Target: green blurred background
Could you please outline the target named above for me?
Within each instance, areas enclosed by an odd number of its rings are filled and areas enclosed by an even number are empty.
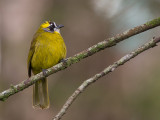
[[[31,40],[35,32],[38,28],[40,24],[46,20],[54,21],[65,26],[61,31],[67,47],[67,57],[71,56],[109,37],[111,37],[126,30],[144,23],[160,16],[160,0],[0,0],[0,92],[10,87],[11,84],[15,85],[28,78],[27,73],[27,58]],[[112,73],[104,77],[85,90],[72,105],[62,120],[152,120],[160,120],[160,67],[159,60],[160,62],[159,46],[155,48],[148,50],[119,68]],[[32,86],[19,93],[11,97],[4,102],[0,102],[0,120],[50,120],[60,109],[66,100],[81,83],[88,78],[99,72],[109,65],[116,61],[123,56],[149,40],[153,37],[160,35],[160,28],[157,28],[135,36],[111,48],[107,49],[77,63],[68,68],[49,77],[49,88],[51,107],[47,110],[36,110],[32,108]]]

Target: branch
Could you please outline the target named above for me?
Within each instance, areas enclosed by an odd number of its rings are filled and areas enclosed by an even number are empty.
[[[136,50],[126,55],[116,62],[108,67],[104,69],[104,70],[90,78],[84,81],[75,91],[68,99],[59,112],[53,119],[53,120],[57,120],[61,119],[64,114],[65,114],[67,110],[71,105],[74,101],[80,94],[82,92],[90,85],[96,81],[100,78],[106,75],[111,72],[112,72],[118,67],[122,65],[131,59],[135,57],[139,54],[143,52],[148,49],[156,46],[156,43],[160,42],[160,37],[158,38],[154,38],[149,42],[140,47]]]
[[[153,28],[159,26],[160,26],[160,18],[158,18],[144,24],[131,29],[126,31],[111,38],[109,38],[85,50],[80,53],[73,56],[74,57],[69,57],[69,58],[64,61],[66,62],[62,62],[48,69],[47,69],[45,77],[42,72],[29,78],[14,86],[13,85],[8,89],[0,93],[0,100],[2,101],[6,100],[9,96],[13,95],[18,92],[19,92],[32,85],[37,81],[52,74],[64,69],[70,66],[75,63],[79,62],[80,60],[90,56],[104,49],[115,45],[119,42],[128,38],[135,35]]]

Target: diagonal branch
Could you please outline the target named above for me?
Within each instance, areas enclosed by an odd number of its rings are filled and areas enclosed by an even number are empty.
[[[138,48],[138,49],[126,55],[116,62],[108,67],[104,69],[104,70],[90,78],[84,81],[75,91],[68,99],[59,112],[53,119],[53,120],[57,120],[61,119],[64,114],[65,114],[67,110],[71,105],[74,101],[80,94],[82,92],[90,85],[96,81],[100,78],[106,75],[111,72],[112,72],[118,67],[122,65],[131,59],[135,57],[139,54],[143,52],[148,49],[156,46],[156,43],[160,42],[160,37],[158,38],[153,38],[152,40]]]
[[[111,38],[109,38],[85,50],[80,53],[77,54],[72,57],[70,57],[63,62],[60,63],[48,69],[47,69],[45,77],[50,75],[66,68],[70,66],[75,63],[79,62],[80,60],[90,56],[104,49],[115,45],[119,42],[124,40],[130,37],[148,30],[158,26],[160,26],[160,18],[156,18],[158,19],[154,19],[144,24],[131,29],[123,32],[123,33],[117,35]],[[2,101],[6,100],[9,96],[13,95],[18,92],[19,92],[32,85],[37,81],[43,78],[44,78],[42,72],[29,78],[14,86],[13,85],[8,89],[0,93],[0,100]]]

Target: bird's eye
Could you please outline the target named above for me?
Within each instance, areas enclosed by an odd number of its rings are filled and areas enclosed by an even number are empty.
[[[47,27],[51,30],[49,31],[54,31],[54,27],[52,26]]]
[[[54,31],[55,25],[53,22],[50,22],[50,26],[48,28],[51,30],[49,31]]]

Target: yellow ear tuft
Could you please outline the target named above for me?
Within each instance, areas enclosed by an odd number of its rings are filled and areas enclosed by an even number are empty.
[[[43,28],[47,28],[50,24],[49,21],[45,21],[45,22],[41,24],[42,29]]]

